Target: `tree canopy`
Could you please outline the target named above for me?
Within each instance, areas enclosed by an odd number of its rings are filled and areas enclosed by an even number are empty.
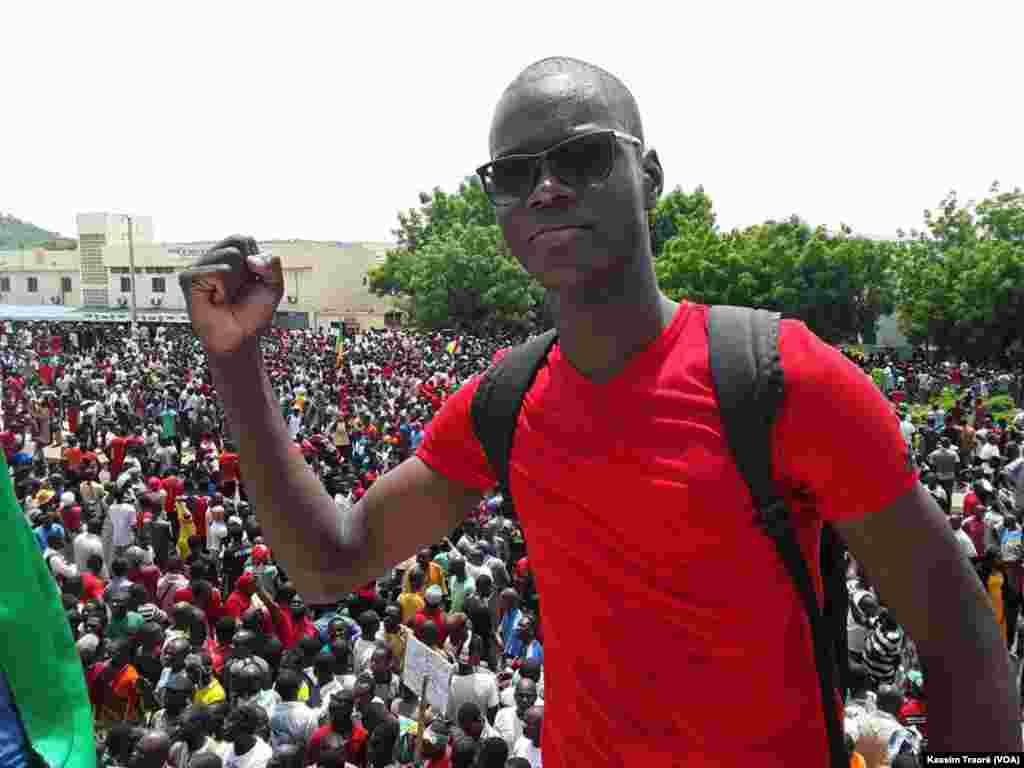
[[[475,178],[467,178],[453,195],[435,187],[432,194],[420,193],[420,207],[399,213],[399,227],[394,231],[399,245],[386,255],[385,261],[370,273],[370,289],[378,294],[402,296],[413,322],[427,328],[462,327],[479,331],[489,328],[530,328],[538,321],[544,292],[509,253],[496,221],[492,206]]]
[[[878,318],[896,311],[901,327],[913,343],[928,343],[966,357],[991,358],[1023,347],[1019,320],[1024,310],[1024,194],[1018,188],[1006,193],[995,183],[984,201],[961,203],[953,192],[923,216],[924,228],[886,240],[858,236],[847,224],[835,231],[810,224],[797,216],[725,232],[719,228],[711,196],[700,186],[688,192],[678,187],[662,196],[650,217],[652,248],[659,285],[671,298],[769,308],[805,322],[816,334],[833,343],[858,339],[873,344]],[[532,329],[551,321],[543,291],[508,252],[489,201],[475,178],[467,178],[453,194],[438,189],[420,195],[420,206],[398,213],[397,246],[369,276],[372,291],[401,297],[416,324],[427,327],[505,328]]]

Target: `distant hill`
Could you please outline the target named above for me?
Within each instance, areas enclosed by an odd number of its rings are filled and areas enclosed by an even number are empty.
[[[58,233],[46,230],[28,222],[23,221],[11,215],[0,212],[0,250],[15,250],[24,248],[43,247],[52,250],[72,250],[77,248],[77,241],[71,238],[64,237]]]

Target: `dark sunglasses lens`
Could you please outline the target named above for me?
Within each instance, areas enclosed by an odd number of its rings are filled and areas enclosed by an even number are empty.
[[[573,188],[581,188],[605,180],[611,172],[614,160],[614,137],[610,134],[594,134],[567,142],[549,155],[549,166],[553,174]]]
[[[495,204],[500,205],[512,204],[521,200],[530,193],[533,180],[535,175],[536,161],[531,158],[519,158],[511,157],[495,161],[485,168],[482,175],[485,187]]]

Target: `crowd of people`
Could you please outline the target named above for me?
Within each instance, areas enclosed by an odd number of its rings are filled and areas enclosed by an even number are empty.
[[[100,759],[105,766],[384,766],[412,764],[422,715],[421,760],[428,766],[539,766],[543,712],[543,648],[538,604],[520,529],[498,495],[490,495],[447,540],[434,544],[334,605],[307,605],[261,535],[258,511],[248,501],[236,451],[209,379],[201,347],[188,326],[143,327],[133,336],[125,326],[7,323],[0,344],[4,372],[2,444],[26,518],[61,592],[92,699]],[[517,340],[382,330],[338,338],[326,332],[274,331],[263,349],[294,444],[341,506],[354,505],[375,479],[416,450],[428,420],[462,381],[486,367],[495,352]],[[402,682],[405,646],[413,635],[454,665],[447,710],[435,712]]]
[[[541,767],[545,650],[540,610],[523,536],[510,504],[494,491],[446,539],[432,544],[334,605],[307,605],[262,535],[258,512],[248,500],[237,451],[206,368],[205,354],[188,326],[143,327],[133,336],[126,325],[6,323],[0,341],[4,449],[17,497],[62,595],[94,707],[98,750],[103,765],[144,767],[393,766],[414,764],[418,745],[423,766]],[[450,395],[517,339],[380,330],[351,335],[275,329],[263,342],[267,366],[293,443],[343,509],[357,502],[376,479],[417,450],[432,417]],[[1024,463],[1019,450],[1024,414],[994,419],[984,403],[1001,392],[1021,405],[1021,374],[946,364],[859,357],[857,361],[887,395],[922,469],[922,481],[945,510],[963,550],[974,560],[1010,649],[1021,652],[1018,628],[1023,561]],[[863,569],[849,562],[847,741],[854,764],[880,765],[910,760],[927,744],[923,675],[911,641],[887,611]],[[413,636],[454,665],[446,711],[435,711],[404,682],[405,650]],[[952,408],[938,406],[952,392]]]
[[[921,481],[946,514],[963,553],[974,564],[1014,662],[1011,667],[1018,689],[1022,684],[1019,660],[1024,651],[1021,626],[1024,505],[1024,460],[1020,451],[1024,425],[1024,378],[1020,369],[973,367],[966,363],[930,363],[923,354],[902,362],[887,354],[866,356],[847,353],[889,398],[902,432],[921,471]],[[846,726],[848,741],[859,749],[869,764],[885,764],[902,753],[917,754],[927,743],[927,708],[924,696],[923,675],[912,640],[889,613],[863,569],[851,561],[848,573],[850,608],[847,622],[850,676]],[[1001,416],[992,415],[988,405],[994,397],[1005,396]]]

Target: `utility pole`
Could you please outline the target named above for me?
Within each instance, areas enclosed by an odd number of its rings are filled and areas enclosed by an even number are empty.
[[[128,223],[128,231],[129,253],[131,297],[130,317],[131,329],[131,336],[133,340],[137,338],[137,312],[136,289],[136,281],[133,238],[133,221],[131,216],[125,216]]]

